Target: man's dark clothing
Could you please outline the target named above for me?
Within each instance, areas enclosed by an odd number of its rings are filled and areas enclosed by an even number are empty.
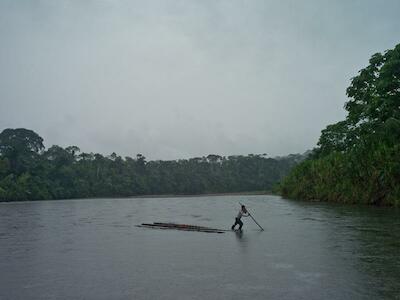
[[[239,225],[239,230],[241,230],[243,225],[243,223],[240,218],[235,218],[235,222],[232,226],[231,229],[234,230],[235,226],[238,225]]]

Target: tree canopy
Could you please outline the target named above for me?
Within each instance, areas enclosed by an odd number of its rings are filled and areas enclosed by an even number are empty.
[[[400,44],[394,48],[383,53],[374,54],[369,61],[369,65],[360,71],[358,75],[353,78],[346,92],[349,98],[344,107],[348,113],[346,119],[335,124],[329,125],[326,129],[322,130],[318,145],[310,159],[297,166],[285,180],[282,186],[282,193],[286,196],[295,198],[314,199],[347,202],[357,202],[377,204],[400,205]]]
[[[287,157],[272,159],[262,155],[232,156],[226,157],[213,154],[206,156],[187,159],[164,161],[147,161],[145,155],[137,154],[135,158],[127,157],[123,158],[115,153],[106,156],[96,153],[83,153],[77,146],[62,147],[54,145],[46,150],[43,145],[43,139],[31,130],[23,129],[6,129],[0,135],[0,201],[97,197],[107,197],[164,194],[194,194],[236,192],[259,191],[269,191],[296,164],[304,157],[300,155],[292,155]]]

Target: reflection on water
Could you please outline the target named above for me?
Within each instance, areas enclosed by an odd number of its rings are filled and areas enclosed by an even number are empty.
[[[400,293],[400,262],[398,258],[400,247],[400,212],[392,209],[337,205],[291,201],[271,196],[220,196],[216,197],[111,199],[76,200],[0,204],[0,299],[202,299],[207,298],[246,299],[396,299]],[[151,222],[163,222],[186,223],[228,230],[238,210],[238,201],[243,201],[265,230],[261,232],[249,217],[244,220],[243,232],[227,232],[223,234],[213,234],[137,228],[136,224]]]

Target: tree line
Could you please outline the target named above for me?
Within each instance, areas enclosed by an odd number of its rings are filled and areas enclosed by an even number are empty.
[[[279,158],[269,158],[265,155],[229,156],[228,157],[211,154],[205,157],[175,160],[161,160],[147,161],[143,155],[139,154],[134,157],[121,157],[114,153],[108,156],[96,153],[89,153],[81,152],[77,146],[70,146],[65,148],[55,145],[45,150],[43,143],[43,138],[32,130],[21,128],[3,130],[0,134],[0,201],[14,201],[48,199],[131,196],[140,195],[195,194],[259,191],[268,191],[287,174],[291,168],[303,159],[302,155],[295,154]]]
[[[346,92],[349,99],[344,106],[347,112],[346,119],[335,124],[329,125],[322,132],[317,146],[310,157],[295,167],[282,183],[280,190],[284,196],[292,198],[310,200],[323,200],[348,203],[359,203],[379,205],[400,205],[400,43],[395,48],[382,53],[375,53],[369,61],[369,65],[360,71],[358,75],[353,78]]]

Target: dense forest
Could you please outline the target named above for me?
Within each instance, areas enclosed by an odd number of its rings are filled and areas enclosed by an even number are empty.
[[[143,155],[139,154],[134,158],[128,157],[122,158],[114,153],[109,156],[98,154],[80,152],[80,148],[73,146],[64,148],[55,145],[45,150],[43,139],[38,134],[31,130],[20,128],[18,129],[6,129],[0,133],[0,201],[13,201],[47,199],[83,198],[90,197],[108,197],[165,194],[192,194],[261,191],[268,191],[287,174],[293,166],[303,159],[303,155],[290,155],[286,157],[274,158],[268,158],[264,155],[231,156],[227,157],[212,155],[205,157],[166,161],[147,161]]]
[[[346,92],[349,99],[344,105],[348,113],[346,119],[335,124],[330,125],[322,131],[317,147],[309,158],[294,168],[281,184],[281,191],[284,196],[292,198],[310,200],[322,200],[347,203],[359,203],[381,205],[400,205],[400,44],[393,49],[382,53],[374,54],[371,58],[368,66],[361,70],[357,76],[353,78]]]

